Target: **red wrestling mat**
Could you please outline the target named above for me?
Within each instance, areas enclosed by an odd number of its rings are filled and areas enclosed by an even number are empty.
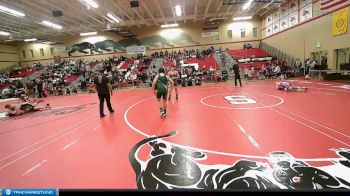
[[[248,82],[243,88],[234,88],[232,84],[224,83],[195,87],[179,88],[180,100],[168,102],[168,117],[161,119],[156,100],[151,89],[115,92],[112,101],[116,113],[107,115],[103,120],[98,117],[98,99],[95,94],[77,95],[47,98],[43,104],[50,103],[53,108],[48,110],[8,119],[0,119],[0,184],[2,188],[27,188],[31,187],[46,188],[73,188],[168,189],[177,188],[200,189],[289,189],[350,188],[350,133],[348,119],[350,104],[350,86],[343,84],[307,81],[291,81],[293,85],[309,87],[307,92],[284,92],[275,89],[275,81]],[[0,103],[1,109],[6,103]]]

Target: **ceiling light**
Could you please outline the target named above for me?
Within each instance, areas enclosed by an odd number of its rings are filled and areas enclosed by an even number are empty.
[[[253,0],[250,0],[246,3],[245,3],[242,9],[245,10],[249,8]]]
[[[8,39],[3,42],[11,42],[18,41],[22,41],[22,39]]]
[[[35,38],[31,38],[33,39],[24,39],[25,42],[33,42],[38,40]]]
[[[88,32],[84,33],[80,33],[80,36],[84,36],[97,35],[97,32]]]
[[[7,36],[11,35],[10,34],[10,33],[4,31],[0,31],[0,35]]]
[[[252,16],[246,16],[242,17],[237,17],[233,18],[234,21],[245,20],[253,19],[252,18]]]
[[[62,29],[62,26],[52,23],[48,21],[42,21],[41,24],[48,27],[56,29]]]
[[[181,6],[180,5],[176,5],[175,8],[176,17],[177,16],[181,16],[182,14]]]
[[[0,5],[0,12],[1,12],[15,16],[20,17],[24,17],[25,15],[24,13],[11,9],[7,7],[3,6]]]
[[[107,17],[102,17],[104,18],[110,22],[110,23],[114,24],[115,22]]]
[[[87,6],[89,10],[89,7],[97,8],[100,6],[93,0],[79,0],[86,5],[87,5]]]
[[[115,16],[112,14],[108,13],[107,16],[115,22],[118,23],[120,22],[120,19],[119,19]]]
[[[161,25],[161,28],[166,28],[177,27],[180,25],[176,23],[173,24],[169,24]]]

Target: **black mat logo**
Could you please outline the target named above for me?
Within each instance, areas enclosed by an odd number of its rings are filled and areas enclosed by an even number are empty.
[[[345,148],[339,149],[332,149],[340,158],[332,160],[329,165],[320,167],[315,167],[301,161],[297,160],[291,155],[285,152],[273,152],[269,154],[270,158],[268,162],[263,162],[241,159],[230,165],[216,164],[218,165],[205,165],[198,162],[207,158],[207,154],[198,151],[181,148],[160,140],[162,138],[170,137],[176,135],[176,131],[169,134],[161,136],[148,138],[141,141],[134,146],[129,154],[129,160],[135,172],[137,185],[139,189],[148,189],[152,190],[159,189],[258,189],[307,189],[350,189],[350,183],[345,178],[349,179],[350,167],[350,150]],[[142,147],[147,144],[151,145],[151,152],[148,161],[141,161],[138,157],[138,153]]]

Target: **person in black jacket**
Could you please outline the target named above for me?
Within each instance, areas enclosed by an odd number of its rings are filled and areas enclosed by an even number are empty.
[[[43,84],[42,80],[38,79],[38,81],[36,83],[37,90],[38,92],[39,98],[46,97],[46,96],[43,91]]]
[[[235,85],[237,88],[237,81],[238,79],[240,84],[241,88],[242,86],[240,75],[239,65],[236,61],[233,65],[233,68],[235,76]]]
[[[102,70],[100,70],[98,76],[95,77],[94,82],[94,88],[98,95],[100,103],[99,105],[100,113],[100,117],[102,118],[106,116],[104,113],[104,100],[106,100],[108,108],[110,112],[111,113],[115,112],[114,111],[111,105],[110,98],[113,94],[111,85],[108,78],[104,75],[104,71]]]

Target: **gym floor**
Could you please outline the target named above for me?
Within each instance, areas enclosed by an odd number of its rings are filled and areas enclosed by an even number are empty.
[[[172,189],[176,188],[203,189],[334,189],[350,188],[350,127],[349,123],[350,97],[350,85],[340,83],[303,80],[289,80],[293,85],[307,87],[307,92],[288,92],[276,90],[275,81],[256,81],[246,82],[242,88],[235,88],[231,82],[192,87],[179,87],[179,102],[174,99],[168,102],[168,117],[160,118],[157,102],[151,89],[141,89],[115,92],[111,100],[116,112],[110,115],[105,107],[107,117],[100,119],[98,111],[98,99],[96,94],[83,94],[59,97],[48,97],[42,104],[51,103],[51,109],[13,118],[4,118],[0,120],[0,185],[7,188],[68,188],[157,189]],[[1,102],[0,107],[4,108],[5,102]]]

